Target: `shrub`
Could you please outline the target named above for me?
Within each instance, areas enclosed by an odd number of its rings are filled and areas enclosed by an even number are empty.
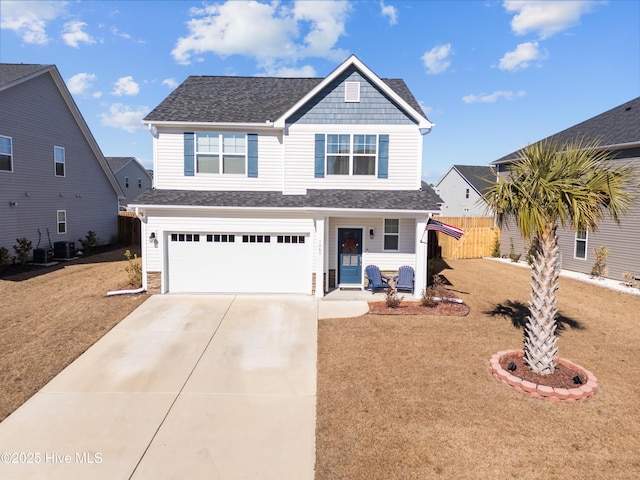
[[[529,266],[533,265],[536,249],[536,245],[533,241],[529,246],[526,253],[526,259],[527,263]]]
[[[422,306],[432,308],[438,305],[437,304],[437,303],[433,298],[432,290],[431,292],[432,287],[428,287],[428,288],[423,290],[422,289],[420,302]]]
[[[138,258],[137,254],[132,254],[130,250],[126,250],[124,254],[128,261],[128,265],[124,268],[128,275],[128,283],[136,288],[140,288],[142,285],[142,268],[140,260]]]
[[[386,306],[392,308],[396,308],[401,304],[402,298],[398,296],[397,292],[398,291],[394,288],[389,287],[385,289],[385,300]]]
[[[82,246],[82,248],[85,252],[93,250],[99,244],[98,239],[94,231],[89,230],[86,235],[85,239],[78,239]]]
[[[634,287],[638,286],[638,282],[635,279],[634,275],[629,271],[625,271],[624,273],[623,271],[622,277],[624,285],[630,287]]]
[[[606,261],[610,252],[608,248],[604,244],[598,248],[594,250],[596,260],[592,268],[591,275],[595,277],[600,278],[606,277],[608,273],[608,268],[606,265]]]
[[[510,250],[509,258],[510,258],[512,262],[517,263],[519,260],[521,256],[521,254],[516,254],[513,242],[513,239],[511,239],[511,243]]]
[[[493,246],[492,252],[491,256],[495,258],[499,258],[501,257],[500,242],[500,236],[498,233],[495,237],[495,240]]]
[[[13,247],[17,257],[21,264],[22,265],[26,265],[29,253],[32,249],[32,242],[25,237],[22,238],[16,239],[17,243]]]
[[[10,258],[8,250],[4,247],[0,247],[0,272],[2,271],[7,264],[9,264]]]

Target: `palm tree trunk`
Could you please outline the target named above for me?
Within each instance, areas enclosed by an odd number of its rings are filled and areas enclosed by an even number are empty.
[[[529,304],[530,314],[527,318],[527,324],[525,328],[524,351],[524,358],[533,372],[543,375],[554,373],[557,352],[556,343],[557,339],[556,334],[557,296],[559,269],[558,270],[559,250],[555,226],[551,226],[536,239],[536,247],[531,276],[531,298]]]

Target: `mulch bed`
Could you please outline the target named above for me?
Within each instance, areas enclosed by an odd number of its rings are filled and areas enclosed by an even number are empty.
[[[369,313],[381,315],[422,315],[445,316],[466,316],[470,311],[469,307],[463,303],[445,302],[438,302],[434,307],[425,307],[416,301],[402,301],[399,306],[394,308],[388,307],[384,301],[382,302],[369,302]]]
[[[535,384],[547,386],[555,388],[577,388],[581,384],[576,384],[573,379],[578,375],[582,375],[582,373],[565,365],[558,363],[555,368],[553,374],[545,375],[540,375],[532,372],[524,359],[522,355],[512,354],[514,355],[506,355],[501,359],[500,364],[506,371],[508,366],[513,361],[517,369],[509,373],[518,378],[529,381]],[[586,383],[587,379],[582,379]]]

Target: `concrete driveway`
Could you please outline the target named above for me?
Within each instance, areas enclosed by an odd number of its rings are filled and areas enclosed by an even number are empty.
[[[225,479],[312,479],[315,460],[315,412],[318,300],[302,296],[250,296],[168,295],[151,297],[0,425],[0,478],[13,479]]]

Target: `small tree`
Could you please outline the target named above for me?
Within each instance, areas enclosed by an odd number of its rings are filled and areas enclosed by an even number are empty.
[[[25,237],[23,237],[15,240],[18,242],[13,247],[17,257],[21,265],[25,265],[28,259],[29,253],[32,249],[32,242]]]
[[[634,182],[633,171],[630,166],[611,161],[611,153],[599,147],[596,142],[587,144],[581,142],[559,145],[549,141],[542,141],[520,150],[518,160],[510,166],[509,174],[499,175],[496,182],[483,191],[483,196],[489,207],[496,215],[499,226],[513,218],[523,237],[535,241],[535,252],[531,272],[531,297],[524,337],[524,358],[533,372],[543,375],[554,373],[557,352],[556,341],[557,294],[559,271],[559,245],[556,231],[558,226],[568,227],[575,231],[581,228],[595,230],[606,212],[618,223],[623,213],[629,209],[636,197],[633,193]]]
[[[133,254],[127,249],[124,254],[128,261],[128,265],[124,268],[128,275],[128,283],[136,288],[140,288],[142,285],[142,268],[140,260],[138,258],[137,254]]]
[[[596,260],[592,268],[591,275],[598,278],[603,278],[607,276],[608,272],[608,267],[606,266],[606,262],[610,252],[608,248],[604,244],[598,248],[594,250]]]

